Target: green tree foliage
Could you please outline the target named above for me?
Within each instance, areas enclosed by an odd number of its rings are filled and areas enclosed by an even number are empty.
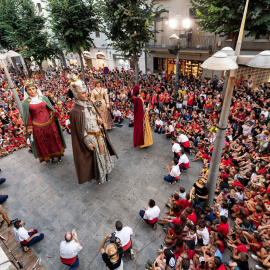
[[[198,23],[202,28],[203,31],[208,32],[227,35],[228,34],[234,34],[236,42],[237,34],[238,34],[242,19],[246,1],[239,0],[235,1],[231,0],[224,1],[220,0],[191,0],[192,5],[196,12],[196,18],[198,19]],[[270,0],[262,0],[252,1],[250,0],[248,8],[246,21],[245,25],[245,29],[248,33],[248,35],[254,36],[265,35],[270,33],[270,14],[269,10],[270,6]]]
[[[48,33],[46,27],[46,20],[36,9],[34,3],[30,0],[1,0],[0,5],[0,28],[3,35],[1,38],[1,44],[4,48],[11,49],[9,48],[19,50],[22,55],[27,58],[33,57],[34,61],[36,61],[39,66],[43,76],[44,74],[41,65],[43,61],[55,56],[58,56],[60,52],[59,49]]]
[[[138,60],[145,48],[145,46],[150,40],[154,39],[154,34],[161,31],[154,31],[153,28],[154,22],[160,19],[160,14],[165,11],[160,5],[158,7],[153,1],[149,4],[147,0],[100,0],[98,3],[100,12],[105,22],[103,29],[111,43],[109,44],[123,53],[123,55],[131,57],[135,64],[135,81],[138,82]]]
[[[98,25],[99,21],[94,8],[92,0],[47,0],[48,6],[48,10],[50,13],[52,28],[58,40],[63,43],[66,48],[71,52],[78,53],[81,61],[83,78],[85,81],[84,65],[82,57],[82,53],[83,51],[95,46],[93,40],[90,36],[90,32],[98,31]]]

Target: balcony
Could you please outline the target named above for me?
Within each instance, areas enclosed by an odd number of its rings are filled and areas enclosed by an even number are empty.
[[[188,45],[187,36],[188,35],[182,34],[181,33],[179,43],[180,41],[180,46],[182,50],[213,50],[214,47],[215,37],[214,35],[204,35],[192,34],[191,39],[191,40]],[[161,33],[156,36],[156,41],[152,40],[147,44],[145,45],[149,48],[158,50],[163,49],[169,49],[176,46],[177,42],[174,40],[169,40],[170,35],[162,33]]]

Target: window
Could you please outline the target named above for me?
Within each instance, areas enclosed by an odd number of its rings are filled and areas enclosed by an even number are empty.
[[[37,5],[39,12],[42,12],[41,3],[37,3]]]
[[[188,12],[189,18],[192,19],[196,19],[196,10],[190,7],[189,6]]]
[[[97,31],[95,33],[96,38],[100,38],[100,33],[101,32]]]

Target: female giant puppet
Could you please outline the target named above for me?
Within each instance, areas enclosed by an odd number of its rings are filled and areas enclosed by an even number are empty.
[[[104,126],[106,130],[112,128],[112,125],[108,109],[109,109],[109,99],[107,94],[106,89],[105,89],[101,87],[101,83],[98,79],[95,83],[95,87],[92,92],[91,95],[91,99],[95,106],[102,119],[103,123]]]
[[[135,85],[133,89],[134,113],[134,128],[133,139],[134,147],[140,146],[141,148],[149,146],[153,144],[151,128],[149,123],[149,119],[145,108],[143,99],[142,98],[139,94],[139,86]]]
[[[30,138],[31,145],[34,156],[39,159],[40,162],[47,161],[45,162],[53,161],[54,157],[58,157],[58,162],[60,162],[64,152],[64,148],[66,148],[66,144],[60,124],[57,118],[57,113],[55,111],[48,98],[44,97],[40,91],[35,85],[34,80],[30,79],[25,81],[24,82],[25,90],[24,94],[23,111],[23,121],[26,128],[27,134]]]

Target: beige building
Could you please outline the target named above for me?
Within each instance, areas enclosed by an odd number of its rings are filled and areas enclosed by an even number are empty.
[[[171,50],[177,45],[177,41],[168,38],[173,34],[179,36],[178,45],[180,49],[179,54],[180,54],[179,69],[180,74],[192,74],[198,77],[202,75],[201,63],[209,57],[216,51],[228,46],[232,46],[232,40],[230,35],[224,37],[220,37],[211,33],[200,33],[200,28],[196,23],[191,3],[187,0],[160,0],[156,2],[162,5],[168,12],[164,14],[164,19],[161,21],[156,23],[155,29],[164,31],[155,35],[155,41],[151,41],[148,45],[150,52],[146,57],[146,68],[152,72],[158,69],[163,69],[169,73],[176,71],[176,51]],[[243,39],[241,54],[255,55],[264,50],[270,50],[270,43],[269,36],[263,37],[251,37]],[[190,26],[186,23],[190,21]]]

